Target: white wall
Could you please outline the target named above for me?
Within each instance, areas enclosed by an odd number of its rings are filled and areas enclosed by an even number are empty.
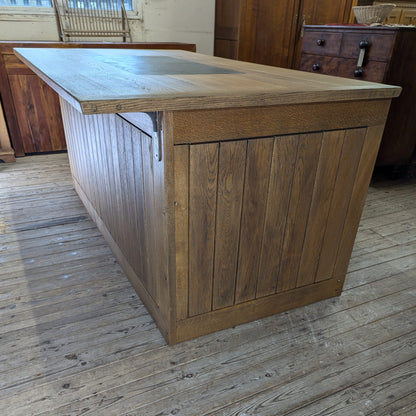
[[[215,7],[215,0],[142,0],[142,20],[134,19],[130,21],[133,41],[164,41],[196,43],[198,52],[213,55]],[[53,14],[45,15],[35,15],[1,14],[0,10],[0,40],[59,40],[56,22]]]

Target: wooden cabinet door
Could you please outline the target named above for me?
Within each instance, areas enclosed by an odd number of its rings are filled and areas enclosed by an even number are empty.
[[[21,45],[6,44],[1,46],[0,73],[0,92],[4,97],[5,113],[12,143],[17,156],[23,156],[28,153],[34,153],[66,150],[66,145],[63,128],[58,95],[44,82],[22,62],[14,55],[12,47]]]
[[[241,0],[216,0],[215,21],[215,34],[214,55],[216,56],[234,59],[238,58],[237,53],[240,17],[240,8]]]
[[[240,32],[238,50],[238,59],[246,61],[282,67],[291,67],[293,52],[293,48],[296,32],[299,4],[299,0],[247,0],[242,2],[241,7],[241,11]]]
[[[23,144],[24,153],[34,153],[66,150],[66,145],[62,123],[58,95],[45,83],[35,74],[9,75],[10,88],[14,98],[14,104],[18,123]]]
[[[331,23],[339,23],[348,22],[350,16],[353,0],[322,0],[318,1],[314,0],[303,0],[302,5],[302,13],[305,17],[305,24],[321,25]]]

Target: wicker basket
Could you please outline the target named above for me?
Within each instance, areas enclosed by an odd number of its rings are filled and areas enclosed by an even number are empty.
[[[363,24],[382,23],[396,5],[394,4],[389,4],[385,3],[387,4],[382,4],[370,6],[357,6],[353,7],[353,9],[357,22]]]

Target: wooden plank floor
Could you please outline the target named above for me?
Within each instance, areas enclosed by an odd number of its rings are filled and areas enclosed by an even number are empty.
[[[168,347],[73,190],[66,154],[25,157],[12,164],[0,164],[0,415],[98,415],[102,416],[141,415],[271,415],[416,416],[416,182],[376,183],[370,190],[342,296],[173,346]]]

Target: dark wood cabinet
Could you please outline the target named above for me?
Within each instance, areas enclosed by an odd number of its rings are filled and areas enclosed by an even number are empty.
[[[351,8],[357,0],[325,0],[321,1],[311,0],[216,0],[215,41],[215,55],[228,58],[282,67],[297,67],[300,55],[304,24],[324,24],[332,22],[348,22],[350,18]]]
[[[175,43],[171,42],[165,43],[149,43],[73,42],[10,42],[0,42],[0,95],[9,134],[16,156],[22,156],[28,153],[36,153],[65,150],[66,148],[58,96],[55,92],[14,55],[13,48],[20,47],[66,48],[102,48],[157,49],[181,49],[195,52],[196,48],[195,44]]]
[[[400,97],[393,100],[391,106],[377,160],[377,166],[404,166],[409,167],[416,163],[416,76],[416,28],[353,26],[305,26],[302,53],[299,69],[306,71],[351,78],[359,78],[364,80],[401,86],[403,89]],[[364,58],[361,64],[359,62],[360,52]]]

